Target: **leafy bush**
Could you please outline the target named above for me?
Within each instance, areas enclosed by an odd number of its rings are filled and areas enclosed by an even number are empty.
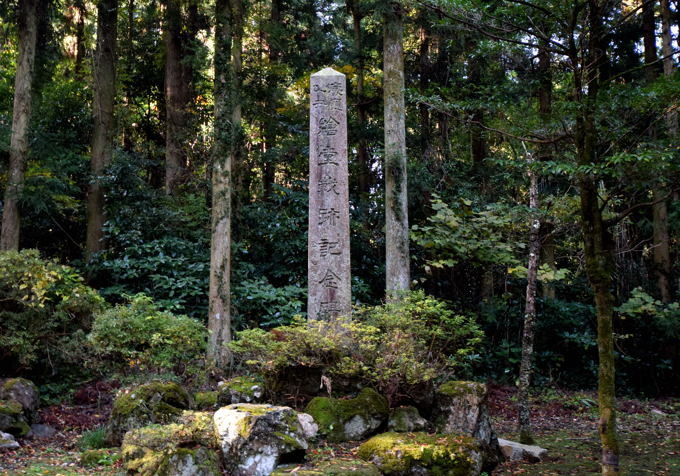
[[[261,329],[252,329],[240,332],[230,347],[246,364],[273,381],[286,370],[295,367],[319,368],[329,378],[356,379],[379,389],[391,400],[408,395],[412,390],[437,378],[446,378],[453,370],[462,366],[481,341],[481,332],[472,318],[455,314],[441,302],[417,292],[406,296],[401,301],[377,306],[360,308],[355,313],[353,320],[322,321],[307,321],[298,316],[290,325],[277,327],[268,332]]]
[[[142,294],[129,297],[129,304],[118,305],[96,316],[88,341],[94,352],[94,360],[89,363],[96,368],[126,373],[132,371],[174,371],[180,374],[186,370],[186,366],[196,359],[200,358],[205,350],[207,331],[201,323],[187,316],[161,311],[151,298]]]
[[[103,308],[104,302],[96,291],[83,284],[83,280],[73,268],[59,264],[55,261],[41,259],[37,250],[22,250],[21,252],[11,251],[0,253],[0,362],[15,364],[4,368],[30,369],[37,371],[50,369],[53,373],[65,364],[78,362],[82,357],[82,353],[85,331],[89,330],[93,314]]]

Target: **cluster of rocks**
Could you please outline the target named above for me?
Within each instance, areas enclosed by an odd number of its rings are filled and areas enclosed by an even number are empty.
[[[115,401],[108,431],[110,442],[121,445],[121,455],[130,474],[169,476],[190,475],[207,476],[225,474],[236,476],[261,476],[294,473],[298,475],[418,475],[435,474],[478,475],[495,467],[504,456],[493,432],[486,407],[487,390],[485,385],[472,382],[448,382],[437,389],[431,414],[426,420],[414,406],[390,409],[386,398],[371,388],[362,389],[355,398],[345,399],[318,397],[311,400],[303,412],[298,412],[289,407],[260,403],[264,393],[261,382],[243,377],[222,384],[217,391],[190,395],[175,383],[154,382],[121,392]],[[323,462],[311,468],[301,469],[308,449],[316,437],[331,442],[367,440],[358,448],[358,460]]]
[[[545,450],[497,439],[492,429],[486,405],[487,391],[485,384],[470,382],[448,382],[438,387],[426,420],[415,407],[404,406],[390,409],[386,398],[371,388],[363,388],[355,398],[315,397],[301,413],[289,407],[262,403],[264,389],[261,381],[248,377],[239,377],[220,384],[216,391],[191,394],[175,382],[153,382],[120,391],[114,401],[106,435],[109,444],[120,448],[120,455],[129,474],[164,476],[258,476],[294,474],[299,476],[336,475],[376,476],[381,475],[478,475],[485,471],[490,472],[503,458],[536,460],[543,457]],[[39,402],[38,390],[33,383],[24,379],[8,379],[0,383],[0,450],[20,447],[15,437],[43,436],[55,430],[34,422]],[[317,438],[330,442],[364,441],[357,450],[358,459],[320,462],[310,468],[304,465],[307,451]],[[109,456],[112,450],[91,450],[83,454],[82,463],[101,460],[103,451]]]
[[[0,381],[0,451],[19,448],[20,444],[16,441],[17,437],[47,438],[53,435],[55,430],[48,426],[37,423],[37,411],[40,403],[38,390],[34,383],[29,380],[21,378],[11,378]]]

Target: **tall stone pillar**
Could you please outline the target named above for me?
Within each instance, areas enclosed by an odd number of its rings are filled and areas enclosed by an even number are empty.
[[[326,68],[312,75],[310,85],[309,210],[308,259],[308,319],[330,319],[351,313],[351,285],[349,229],[349,203],[347,147],[346,81],[345,75],[330,68]]]

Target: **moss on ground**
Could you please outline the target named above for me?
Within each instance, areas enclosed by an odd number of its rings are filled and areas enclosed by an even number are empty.
[[[215,391],[210,391],[206,392],[199,392],[195,393],[193,397],[194,401],[194,408],[200,410],[206,410],[215,408],[217,405],[219,392]]]

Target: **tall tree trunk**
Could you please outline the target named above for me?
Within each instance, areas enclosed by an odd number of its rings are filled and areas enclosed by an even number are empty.
[[[393,2],[388,5],[388,10],[385,15],[383,53],[384,57],[383,82],[384,95],[385,203],[386,225],[386,289],[388,298],[397,298],[400,291],[407,291],[410,287],[408,217],[407,186],[407,164],[405,128],[404,71],[403,46],[403,6],[397,2]]]
[[[185,167],[185,154],[183,145],[186,125],[184,82],[182,62],[183,58],[182,31],[182,14],[180,0],[164,0],[165,12],[163,38],[165,49],[165,75],[164,86],[166,113],[165,156],[165,192],[169,195],[174,195],[177,187],[181,181]]]
[[[0,237],[0,250],[15,250],[19,249],[20,229],[20,216],[19,203],[23,189],[25,170],[29,148],[28,139],[28,131],[31,114],[32,98],[32,87],[34,72],[38,24],[37,12],[39,0],[20,0],[19,5],[18,32],[19,42],[14,98],[7,185],[5,190],[1,232]]]
[[[548,50],[548,44],[546,40],[539,40],[538,61],[538,111],[544,127],[548,125],[552,111],[552,91],[551,56]],[[551,221],[547,220],[541,225],[541,249],[542,261],[549,266],[551,270],[556,271],[557,267],[555,254],[556,244],[553,236],[554,230],[554,225]],[[542,286],[543,297],[551,299],[556,299],[556,290],[554,285],[550,282],[544,282]],[[551,160],[551,152],[550,145],[540,145],[538,149],[539,155],[538,160],[543,161]],[[544,24],[542,28],[543,32],[549,32],[550,25]]]
[[[241,82],[240,78],[243,25],[243,7],[242,0],[217,0],[216,7],[215,60],[215,83],[214,87],[215,101],[215,140],[212,153],[212,224],[208,327],[210,334],[208,343],[207,356],[209,362],[219,368],[223,368],[231,363],[231,353],[226,345],[231,339],[230,283],[231,263],[232,181],[232,168],[242,141],[241,114]]]
[[[668,227],[668,216],[667,203],[664,199],[653,206],[653,258],[658,290],[663,303],[668,303],[672,300],[670,242]],[[669,0],[661,0],[660,4],[661,8],[663,72],[665,76],[671,76],[674,70],[671,28],[671,16]],[[678,131],[677,114],[673,111],[669,111],[665,114],[666,134],[671,139],[677,137]],[[668,194],[667,187],[662,183],[654,188],[653,193],[655,202]]]
[[[86,6],[84,0],[76,0],[74,6],[77,12],[76,25],[76,51],[74,69],[74,77],[81,80],[83,73],[83,61],[85,57],[86,50],[85,43],[85,19],[87,12]]]
[[[114,118],[114,106],[116,82],[115,77],[115,66],[117,35],[117,16],[118,0],[100,0],[98,4],[97,35],[94,70],[94,96],[93,105],[94,127],[91,162],[91,181],[88,189],[87,208],[86,260],[90,260],[93,254],[103,249],[103,232],[102,228],[105,221],[104,198],[104,192],[100,180],[106,166],[110,163],[113,150]]]
[[[594,293],[597,321],[597,340],[599,361],[598,372],[598,404],[600,417],[598,427],[601,443],[601,466],[603,475],[616,476],[620,475],[619,458],[619,443],[616,426],[615,365],[613,331],[613,317],[614,297],[612,289],[614,267],[614,244],[611,232],[604,220],[595,177],[581,173],[578,178],[586,274]],[[603,6],[600,0],[588,0],[587,23],[587,51],[580,63],[583,73],[574,75],[574,97],[581,105],[581,111],[577,116],[575,131],[578,166],[591,166],[598,163],[597,150],[597,132],[595,120],[595,111],[599,87],[599,67],[602,62],[605,49],[602,43],[604,37],[602,28]],[[580,71],[578,59],[571,58],[576,71]]]
[[[262,175],[263,185],[263,197],[266,201],[272,198],[276,167],[272,151],[276,144],[277,138],[277,118],[270,116],[264,118],[263,130],[264,142]],[[272,0],[269,21],[271,30],[266,39],[267,43],[270,77],[268,104],[265,106],[270,110],[275,110],[277,106],[278,82],[278,77],[275,71],[274,65],[278,63],[280,54],[275,40],[272,36],[271,32],[281,21],[281,0]]]
[[[368,112],[367,104],[365,94],[365,60],[363,48],[363,34],[361,26],[362,19],[365,15],[361,7],[360,0],[349,0],[348,7],[352,16],[353,28],[354,52],[356,60],[357,70],[356,102],[357,106],[359,138],[357,148],[357,156],[359,168],[358,183],[358,189],[360,196],[367,200],[370,193],[371,184],[371,164],[367,141],[365,136]]]
[[[529,247],[529,256],[527,270],[527,282],[523,330],[521,362],[519,375],[518,396],[518,430],[520,443],[527,444],[535,444],[531,428],[530,416],[529,389],[532,370],[534,334],[534,325],[536,314],[536,298],[538,265],[541,245],[540,230],[541,226],[538,216],[538,184],[536,172],[531,169],[534,160],[529,156],[530,208],[534,215],[531,220]]]

